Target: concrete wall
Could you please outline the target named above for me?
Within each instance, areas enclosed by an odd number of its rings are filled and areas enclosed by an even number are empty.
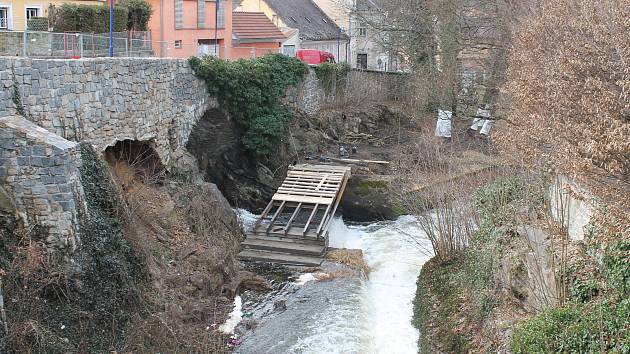
[[[171,153],[184,146],[194,125],[209,107],[216,106],[216,102],[208,97],[205,82],[195,77],[186,60],[145,58],[137,59],[123,58],[119,59],[103,58],[78,60],[64,59],[57,60],[43,59],[11,58],[0,58],[0,78],[2,89],[0,93],[0,116],[15,115],[22,109],[26,118],[51,132],[71,141],[87,141],[101,151],[121,140],[129,139],[150,142],[166,166],[169,162]]]
[[[17,216],[27,228],[39,226],[47,237],[45,241],[52,248],[73,251],[78,243],[78,214],[80,209],[84,208],[83,193],[79,177],[79,168],[81,164],[80,152],[77,144],[64,139],[20,117],[11,116],[0,118],[0,184],[11,200]]]

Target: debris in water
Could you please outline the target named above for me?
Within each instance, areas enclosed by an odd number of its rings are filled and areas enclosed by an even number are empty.
[[[301,286],[307,283],[307,282],[316,280],[316,279],[313,273],[305,273],[307,274],[302,274],[295,283],[296,285],[300,285]]]

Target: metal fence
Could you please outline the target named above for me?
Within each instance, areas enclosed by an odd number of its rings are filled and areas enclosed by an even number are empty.
[[[58,33],[42,31],[1,31],[0,36],[0,55],[7,56],[19,56],[41,58],[67,58],[100,57],[109,55],[109,35],[105,34],[77,33]],[[116,33],[113,39],[113,48],[114,56],[140,57],[155,56],[151,41],[146,39],[143,34]]]
[[[105,57],[109,56],[109,34],[77,33],[59,33],[43,31],[0,31],[0,56],[18,56],[38,58],[78,58]],[[179,41],[171,42],[151,40],[150,32],[114,32],[113,37],[113,57],[148,57],[187,58],[193,56],[211,55],[226,58],[232,59],[245,58],[256,58],[267,54],[280,52],[280,48],[265,48],[242,46],[233,46],[229,48],[222,46],[210,44],[183,44]]]

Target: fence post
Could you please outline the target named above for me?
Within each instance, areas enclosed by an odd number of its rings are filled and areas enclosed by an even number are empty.
[[[27,57],[27,46],[28,40],[27,35],[27,31],[26,28],[23,32],[23,56],[26,57]]]
[[[83,34],[79,34],[78,36],[79,42],[79,55],[82,59],[84,55],[83,40]]]
[[[128,38],[125,38],[125,49],[126,57],[129,57],[129,42]]]

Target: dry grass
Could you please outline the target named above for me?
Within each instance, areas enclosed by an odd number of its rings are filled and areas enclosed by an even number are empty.
[[[331,261],[342,264],[347,265],[353,268],[361,270],[367,275],[370,271],[369,267],[363,257],[363,254],[361,250],[353,249],[336,249],[328,252],[326,258]]]

